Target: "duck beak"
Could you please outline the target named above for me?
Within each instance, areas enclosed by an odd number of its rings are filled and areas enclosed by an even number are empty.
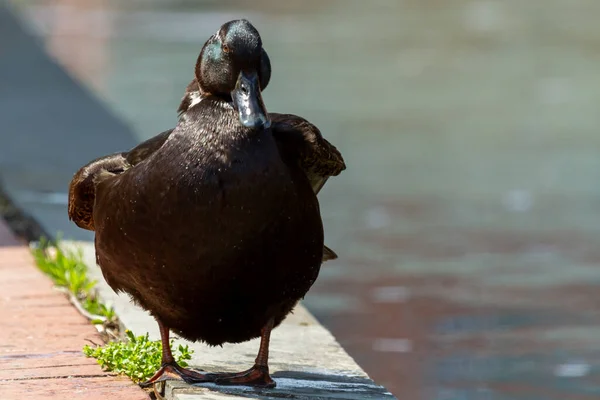
[[[239,74],[235,88],[231,93],[233,104],[238,113],[241,124],[249,128],[268,128],[270,125],[270,121],[262,99],[258,75],[255,71],[251,72],[243,71]]]

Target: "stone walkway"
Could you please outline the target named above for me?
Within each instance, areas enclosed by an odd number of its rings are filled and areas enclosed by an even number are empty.
[[[19,242],[9,230],[4,221],[0,218],[0,316],[0,398],[8,400],[29,398],[42,399],[98,399],[107,400],[116,399],[138,400],[150,398],[146,393],[127,379],[112,375],[101,370],[94,360],[86,358],[80,350],[88,341],[101,342],[93,326],[73,308],[63,294],[53,290],[51,282],[37,269],[27,247]]]

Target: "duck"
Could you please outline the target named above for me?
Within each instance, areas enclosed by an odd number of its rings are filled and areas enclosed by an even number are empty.
[[[204,45],[196,63],[190,99],[174,129],[166,131],[126,152],[113,154],[94,160],[83,167],[74,175],[69,188],[69,218],[78,226],[95,232],[96,259],[106,281],[113,290],[126,293],[157,320],[163,348],[161,368],[141,386],[148,386],[175,375],[189,383],[212,382],[223,385],[275,386],[268,367],[268,352],[271,331],[278,326],[306,294],[317,278],[324,258],[323,227],[317,193],[328,178],[337,175],[347,167],[337,149],[323,138],[319,130],[300,116],[267,113],[261,94],[270,77],[270,63],[266,63],[260,34],[248,20],[227,21]],[[213,346],[261,338],[254,366],[239,373],[209,373],[179,366],[174,360],[169,344],[170,331],[190,341],[200,341]]]

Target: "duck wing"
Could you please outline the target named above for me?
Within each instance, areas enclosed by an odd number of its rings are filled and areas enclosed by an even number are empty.
[[[152,138],[145,141],[127,152],[117,153],[112,154],[95,159],[81,168],[76,172],[69,185],[68,206],[68,217],[79,227],[88,230],[94,231],[93,211],[95,200],[95,190],[96,184],[100,182],[120,174],[143,161],[162,146],[173,131],[172,129],[161,133]]]
[[[269,113],[272,123],[272,132],[286,162],[296,162],[305,173],[315,193],[319,193],[329,177],[339,175],[346,167],[343,157],[336,147],[324,139],[319,129],[313,124],[301,117],[290,114]]]
[[[73,177],[69,185],[68,206],[68,217],[79,227],[88,230],[94,231],[93,214],[93,209],[95,198],[95,188],[96,182],[121,173],[130,167],[125,157],[126,153],[116,153],[95,159],[78,170]]]
[[[301,117],[291,114],[268,113],[272,123],[271,128],[284,162],[291,164],[298,165],[305,174],[314,192],[318,194],[330,176],[337,176],[347,167],[341,154],[336,147],[324,139],[319,129],[313,124]],[[332,260],[338,258],[337,254],[330,248],[324,245],[323,256],[323,261]]]

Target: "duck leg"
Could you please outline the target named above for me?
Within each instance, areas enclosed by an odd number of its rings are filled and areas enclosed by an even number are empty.
[[[274,388],[276,384],[269,375],[268,359],[269,349],[270,334],[274,324],[274,320],[270,320],[261,330],[261,339],[259,351],[253,367],[248,370],[238,373],[226,373],[214,374],[214,383],[221,385],[245,385],[257,387]]]
[[[148,380],[140,384],[141,387],[148,387],[153,384],[173,378],[174,375],[179,377],[189,384],[213,381],[208,375],[204,374],[188,369],[182,367],[177,364],[172,354],[169,339],[169,328],[163,325],[163,323],[157,319],[161,336],[162,348],[162,364],[160,369]]]

